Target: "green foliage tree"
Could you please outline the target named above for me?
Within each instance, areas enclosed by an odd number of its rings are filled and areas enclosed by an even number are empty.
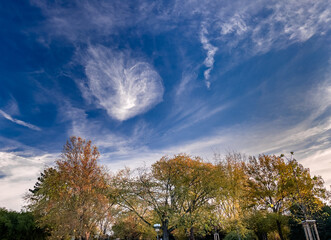
[[[284,213],[290,205],[289,193],[288,182],[285,180],[290,177],[285,173],[289,173],[286,169],[286,164],[284,160],[280,157],[264,155],[260,155],[258,158],[252,157],[249,159],[249,163],[247,165],[247,173],[249,176],[248,184],[249,188],[248,195],[251,202],[252,206],[256,206],[260,208],[260,209],[269,210],[280,215]],[[276,219],[277,227],[280,239],[283,240],[285,239],[282,228],[282,222],[278,219]]]
[[[287,164],[289,173],[286,174],[291,176],[286,179],[288,189],[290,189],[289,195],[292,201],[292,205],[296,205],[298,207],[291,210],[293,216],[297,218],[297,221],[301,221],[306,219],[313,218],[313,216],[321,210],[324,205],[323,200],[327,200],[329,192],[325,188],[323,179],[319,176],[315,176],[311,177],[309,169],[305,168],[294,159],[291,159]]]
[[[174,189],[173,194],[177,195],[177,208],[175,214],[175,218],[177,218],[177,222],[179,222],[187,228],[189,232],[189,237],[191,240],[195,240],[195,232],[199,231],[201,235],[200,227],[205,219],[209,219],[210,210],[214,209],[214,205],[209,202],[215,198],[220,186],[219,178],[217,168],[212,164],[203,162],[201,158],[198,157],[192,158],[186,155],[178,155],[173,158],[163,158],[152,166],[152,171],[160,182],[166,182],[170,180]],[[172,179],[168,177],[172,175]]]
[[[161,223],[163,235],[163,240],[169,240],[170,233],[181,226],[185,229],[189,229],[191,239],[194,239],[194,229],[199,216],[208,209],[209,201],[215,197],[216,191],[219,188],[217,184],[215,167],[213,164],[205,163],[199,157],[193,158],[187,155],[181,154],[172,158],[164,157],[151,166],[151,171],[142,170],[138,170],[133,174],[130,170],[120,171],[112,185],[116,188],[117,193],[112,195],[117,196],[119,205],[135,213],[145,223],[152,226],[152,221]]]
[[[123,213],[117,217],[112,227],[113,235],[114,238],[117,238],[127,240],[137,240],[142,239],[146,240],[151,239],[155,239],[156,235],[155,231],[139,220],[138,216],[136,214],[128,213]]]
[[[91,141],[86,141],[78,137],[71,137],[64,147],[62,154],[60,159],[56,161],[54,168],[46,168],[39,178],[34,187],[27,196],[29,203],[28,208],[33,212],[37,219],[40,226],[44,227],[48,227],[51,233],[51,238],[55,239],[72,237],[88,239],[92,233],[98,232],[97,226],[100,219],[106,218],[110,205],[106,196],[108,188],[105,171],[98,165],[97,161],[100,155],[96,146],[92,146]]]
[[[331,207],[327,205],[324,205],[322,208],[316,215],[317,224],[320,237],[321,240],[327,240],[331,239]]]
[[[319,211],[314,213],[312,217],[312,218],[316,220],[316,224],[318,229],[319,236],[321,240],[327,240],[331,239],[331,207],[327,205],[324,205]],[[305,235],[301,224],[298,220],[294,213],[292,215],[289,222],[290,224],[290,239],[304,239]],[[296,212],[299,211],[297,205],[295,205],[291,207],[291,213],[292,211]]]
[[[250,231],[246,231],[246,233],[244,234],[234,230],[234,231],[229,232],[225,237],[224,240],[254,240],[255,238],[254,234]]]
[[[288,212],[293,203],[298,203],[302,206],[305,206],[305,212],[311,212],[318,211],[322,205],[321,197],[324,197],[325,193],[322,179],[318,177],[311,177],[308,169],[303,168],[303,166],[294,160],[286,162],[284,158],[275,156],[261,155],[257,158],[251,157],[246,167],[246,170],[249,177],[248,182],[249,191],[247,193],[247,198],[251,201],[251,206],[261,210],[269,211],[276,214],[275,221],[280,239],[285,239],[284,230],[284,226],[283,215]]]
[[[41,240],[46,239],[47,234],[46,230],[38,227],[33,216],[30,212],[23,212],[9,211],[3,208],[0,208],[0,239],[3,240]]]
[[[284,215],[280,215],[276,213],[266,211],[262,210],[256,210],[252,212],[250,212],[249,216],[244,219],[247,223],[247,228],[253,231],[258,240],[262,240],[273,239],[273,236],[277,235],[277,239],[279,239],[278,235],[278,230],[277,226],[276,221],[280,221],[284,235],[288,235],[289,231],[288,221],[289,217],[290,216]]]

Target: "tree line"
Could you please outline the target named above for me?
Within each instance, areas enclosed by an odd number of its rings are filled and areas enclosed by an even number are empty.
[[[329,193],[324,187],[322,178],[318,176],[311,176],[310,172],[294,159],[292,154],[288,157],[271,155],[247,156],[237,153],[231,153],[223,157],[216,155],[213,162],[206,162],[201,158],[183,154],[163,157],[149,167],[142,167],[134,169],[126,168],[114,174],[98,163],[99,151],[91,142],[78,137],[71,137],[64,146],[61,156],[52,167],[45,168],[34,186],[25,197],[27,202],[26,211],[31,213],[38,228],[43,230],[47,239],[155,239],[156,235],[153,225],[158,222],[161,226],[160,233],[163,240],[176,239],[213,239],[215,233],[219,234],[220,239],[282,239],[304,239],[303,231],[300,222],[306,219],[316,219],[321,239],[331,239],[331,211],[328,205]]]

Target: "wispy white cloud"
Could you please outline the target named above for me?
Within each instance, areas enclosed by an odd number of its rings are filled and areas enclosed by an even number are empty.
[[[59,36],[64,36],[71,41],[76,42],[87,41],[92,37],[91,33],[99,35],[109,35],[114,29],[130,23],[133,21],[131,11],[128,4],[125,4],[118,1],[114,2],[103,1],[93,2],[83,0],[81,1],[72,1],[70,5],[65,6],[61,3],[57,2],[52,3],[38,0],[31,0],[32,4],[39,7],[44,15],[46,16],[45,23],[48,29],[48,33],[50,37]],[[40,35],[40,40],[45,42],[47,44],[50,40]]]
[[[201,29],[200,36],[200,40],[203,47],[207,52],[207,56],[205,60],[204,59],[204,64],[207,68],[208,69],[204,71],[204,76],[206,83],[207,88],[211,87],[210,86],[210,82],[209,80],[210,76],[210,73],[213,68],[214,62],[214,57],[218,49],[218,48],[212,45],[207,37],[208,33],[207,29],[203,24]]]
[[[282,49],[293,43],[306,41],[315,35],[319,35],[324,33],[330,29],[331,13],[329,9],[331,6],[330,1],[316,0],[318,1],[290,1],[252,2],[249,4],[243,4],[234,11],[231,17],[224,10],[216,19],[216,28],[220,29],[220,36],[218,36],[222,43],[231,49],[236,48],[243,49],[245,48],[248,55],[253,55],[267,52],[272,49]],[[211,25],[213,22],[209,22]]]
[[[98,104],[107,111],[108,115],[115,119],[122,121],[126,120],[140,114],[144,113],[162,101],[164,90],[161,77],[153,67],[152,65],[142,60],[132,58],[129,53],[118,53],[104,47],[89,47],[87,60],[85,64],[85,70],[88,80],[87,85],[90,92],[97,100]]]
[[[304,42],[315,36],[325,35],[331,28],[331,1],[319,0],[311,1],[307,0],[297,1],[293,0],[287,1],[263,1],[265,0],[251,1],[235,0],[228,3],[224,2],[206,1],[184,1],[178,0],[173,12],[174,18],[179,17],[185,19],[189,18],[194,26],[196,16],[200,16],[204,29],[208,29],[208,40],[213,42],[213,46],[218,48],[218,54],[231,54],[231,61],[227,62],[222,62],[222,69],[225,71],[233,66],[246,59],[256,55],[263,54],[269,51],[283,49],[292,44]],[[200,42],[201,40],[201,29],[197,26],[189,31],[196,35],[196,31],[200,31]],[[211,70],[207,69],[204,77],[209,76]]]
[[[129,151],[137,145],[141,145],[143,141],[142,137],[148,135],[148,130],[144,129],[147,128],[144,123],[138,122],[130,136],[125,136],[120,133],[109,128],[100,123],[99,119],[89,119],[84,109],[72,106],[69,102],[64,102],[59,109],[59,113],[58,117],[60,121],[68,122],[69,128],[68,126],[67,135],[70,136],[80,136],[86,139],[91,140],[95,145],[99,147],[100,151],[105,154],[110,153],[110,155],[116,154],[118,155],[123,154]]]
[[[0,109],[0,114],[5,118],[10,121],[22,126],[32,129],[32,130],[41,131],[41,128],[38,127],[32,124],[16,119],[12,117],[8,114],[1,110]]]
[[[64,36],[73,43],[82,42],[87,42],[92,39],[102,36],[110,36],[117,33],[117,31],[126,27],[137,26],[141,26],[158,31],[162,31],[169,28],[168,24],[163,24],[173,17],[171,8],[165,10],[166,4],[159,2],[147,2],[144,0],[135,1],[135,6],[124,1],[102,1],[73,0],[69,6],[56,1],[51,3],[40,0],[30,0],[31,3],[41,9],[46,18],[44,23],[47,30],[47,36],[40,36],[40,41],[47,45],[50,41],[49,37]]]
[[[331,29],[331,5],[330,1],[320,0],[311,1],[307,0],[298,1],[294,0],[286,1],[266,1],[262,0],[252,1],[235,0],[230,3],[221,1],[217,2],[208,0],[202,1],[194,1],[177,0],[172,4],[168,4],[158,1],[151,3],[142,0],[136,1],[137,7],[133,8],[128,4],[122,1],[100,1],[96,2],[82,1],[74,1],[71,5],[66,7],[56,2],[51,4],[38,0],[31,0],[31,2],[41,8],[46,17],[45,23],[46,35],[51,37],[63,35],[73,43],[82,42],[86,44],[90,42],[98,42],[106,36],[110,38],[117,35],[120,30],[134,26],[139,34],[157,34],[175,29],[182,32],[184,37],[199,40],[207,54],[204,63],[207,69],[203,72],[207,87],[210,85],[210,75],[214,65],[215,52],[231,54],[231,61],[222,63],[222,69],[225,71],[229,69],[229,65],[234,65],[243,60],[256,55],[265,53],[274,49],[283,49],[291,44],[306,41],[315,35],[323,35]],[[185,24],[185,31],[181,30],[182,22],[187,22],[191,24]],[[78,51],[82,48],[79,43]]]
[[[331,3],[327,0],[311,0],[267,1],[261,0],[248,2],[241,0],[235,0],[228,3],[221,1],[217,2],[208,0],[202,1],[196,1],[176,0],[174,4],[166,4],[161,1],[151,3],[143,0],[137,1],[137,7],[133,9],[130,5],[122,1],[106,1],[90,2],[85,0],[74,1],[69,7],[57,2],[50,4],[40,0],[30,0],[33,4],[41,8],[47,18],[46,22],[50,34],[64,35],[72,41],[88,41],[95,36],[102,36],[115,34],[119,28],[135,26],[141,26],[141,31],[150,30],[155,32],[166,31],[175,27],[180,21],[192,20],[187,27],[194,36],[197,31],[201,31],[201,22],[205,29],[213,29],[213,39],[221,38],[231,34],[231,39],[225,37],[220,48],[234,46],[234,42],[238,43],[245,38],[249,38],[256,47],[260,44],[270,41],[278,47],[295,42],[305,41],[316,34],[323,34],[330,29],[331,14],[330,7]],[[215,35],[214,31],[220,33]]]
[[[229,18],[226,23],[221,24],[221,34],[224,35],[234,33],[238,35],[241,35],[245,33],[248,29],[248,27],[242,17],[237,13],[235,13],[234,16]]]
[[[29,188],[33,188],[39,174],[42,170],[43,167],[51,165],[59,154],[46,154],[27,157],[19,156],[12,152],[0,152],[0,168],[4,176],[0,178],[0,192],[2,193],[0,196],[0,205],[10,209],[19,211],[24,204],[23,197],[27,192]]]

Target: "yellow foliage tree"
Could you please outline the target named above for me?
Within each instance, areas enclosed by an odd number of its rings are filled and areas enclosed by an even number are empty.
[[[290,208],[294,204],[298,204],[303,208],[305,214],[312,213],[320,210],[323,205],[321,199],[325,197],[326,191],[323,186],[323,180],[319,177],[311,177],[308,169],[305,168],[295,160],[287,161],[284,158],[272,155],[261,155],[257,158],[251,157],[246,167],[246,170],[249,177],[248,182],[248,187],[247,198],[251,201],[251,205],[256,207],[261,210],[266,210],[278,215],[280,219],[276,219],[277,228],[279,236],[282,240],[285,239],[282,228],[282,223],[281,219],[282,215],[288,213]]]
[[[111,206],[106,195],[108,187],[106,179],[107,175],[103,169],[98,165],[97,161],[100,155],[96,146],[92,146],[91,141],[86,141],[79,137],[71,137],[64,147],[61,158],[55,162],[55,167],[45,169],[35,186],[30,192],[27,198],[29,202],[28,208],[35,214],[40,225],[49,227],[51,234],[51,238],[57,239],[62,238],[66,239],[72,237],[89,239],[91,234],[98,231],[98,223],[108,215]]]
[[[201,158],[197,157],[194,158],[184,154],[179,154],[171,158],[164,156],[157,162],[153,164],[150,171],[140,169],[132,173],[129,169],[121,171],[114,180],[113,185],[116,192],[111,195],[117,196],[118,204],[130,211],[135,213],[141,220],[150,226],[157,222],[161,223],[162,232],[164,240],[169,240],[170,233],[179,228],[188,229],[190,238],[194,240],[194,228],[199,215],[202,209],[206,210],[210,200],[214,198],[218,188],[216,177],[216,170],[215,165],[203,162]]]

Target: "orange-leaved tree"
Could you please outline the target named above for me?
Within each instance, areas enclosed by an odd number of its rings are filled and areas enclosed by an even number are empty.
[[[98,231],[97,226],[101,219],[107,217],[111,206],[106,195],[108,190],[107,179],[107,175],[103,168],[98,165],[99,152],[96,146],[92,146],[91,141],[87,141],[79,137],[71,137],[64,147],[60,159],[55,162],[55,166],[44,170],[34,187],[27,196],[29,202],[28,209],[32,210],[41,226],[47,226],[51,234],[51,238],[58,239],[71,237],[89,239],[91,234]]]

